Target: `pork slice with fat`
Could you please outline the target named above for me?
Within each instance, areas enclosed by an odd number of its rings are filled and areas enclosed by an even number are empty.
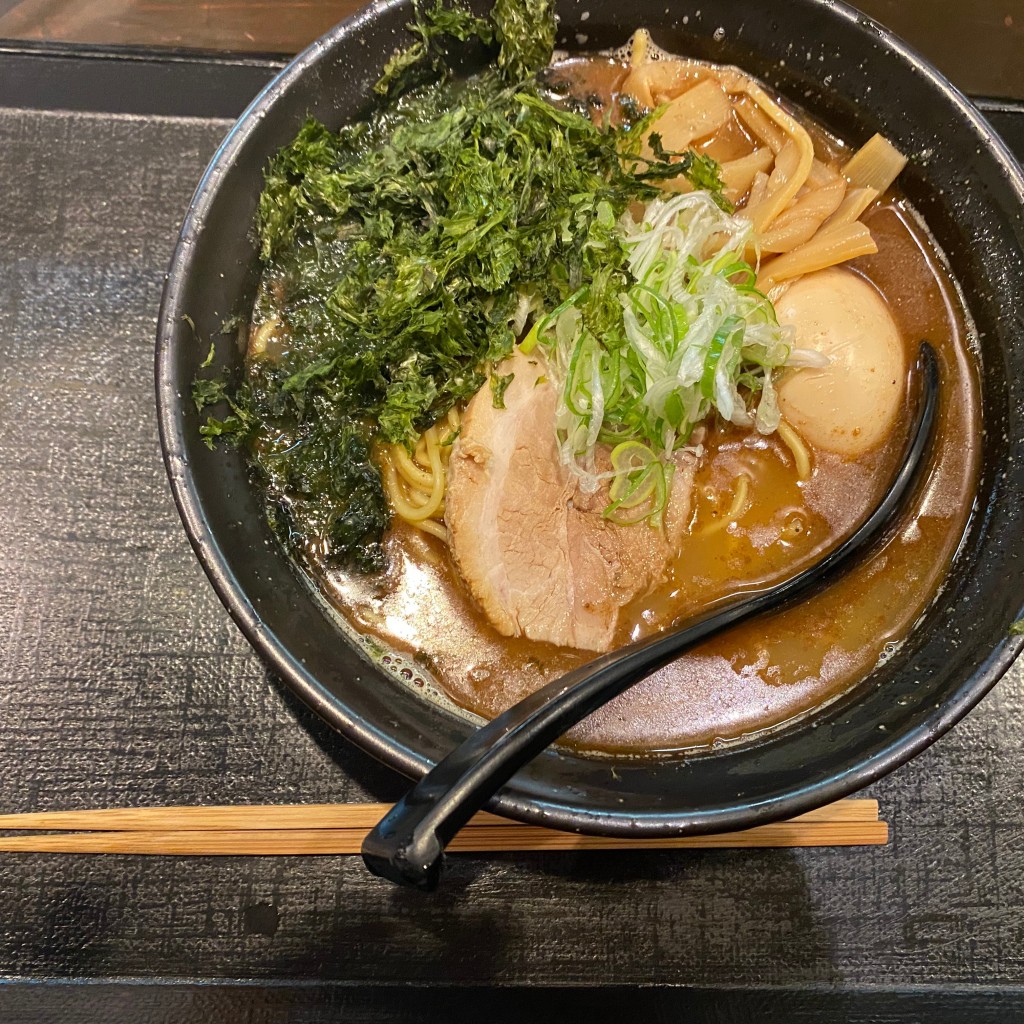
[[[579,490],[578,481],[560,461],[554,429],[557,394],[542,355],[515,353],[495,371],[514,376],[504,395],[504,409],[494,408],[490,387],[485,387],[469,402],[451,455],[446,500],[446,517],[453,559],[472,594],[498,632],[595,652],[611,649],[623,607],[662,581],[682,536],[689,527],[695,456],[679,453],[663,530],[645,523],[618,526],[601,515],[609,500],[605,488],[588,495]]]

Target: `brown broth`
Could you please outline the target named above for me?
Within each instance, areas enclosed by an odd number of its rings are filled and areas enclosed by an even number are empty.
[[[963,308],[936,247],[906,201],[894,192],[865,216],[880,252],[847,265],[873,283],[889,303],[913,366],[918,342],[926,337],[937,350],[944,382],[934,469],[903,525],[874,556],[820,596],[786,612],[735,629],[678,660],[595,713],[570,733],[569,742],[582,748],[608,752],[675,751],[739,739],[781,725],[829,701],[855,684],[907,633],[938,590],[965,529],[975,491],[978,468],[979,385]],[[647,635],[719,600],[787,577],[841,538],[877,501],[894,468],[903,440],[900,436],[856,463],[813,450],[813,476],[798,483],[789,450],[777,439],[714,426],[695,485],[693,523],[664,586],[629,608],[621,643]],[[391,569],[376,581],[326,570],[320,581],[328,597],[358,629],[416,657],[457,705],[490,718],[591,655],[498,634],[470,599],[442,545],[397,521],[388,539]],[[603,106],[621,78],[621,64],[572,61],[577,95],[605,97],[591,108]],[[725,520],[741,471],[751,478],[750,501],[735,521]],[[819,156],[828,160],[841,146],[817,127],[813,133]],[[743,148],[742,128],[737,123],[726,143],[731,154]]]

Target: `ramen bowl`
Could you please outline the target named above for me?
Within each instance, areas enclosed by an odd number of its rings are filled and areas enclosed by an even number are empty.
[[[1022,614],[1024,563],[1024,398],[1016,384],[1024,370],[1024,175],[980,114],[938,72],[873,20],[841,4],[816,0],[785,0],[769,5],[742,0],[707,11],[701,4],[638,2],[626,9],[605,0],[559,4],[559,46],[579,51],[617,47],[641,24],[670,52],[743,67],[843,137],[860,142],[880,130],[911,158],[900,183],[948,258],[975,326],[982,387],[982,466],[975,507],[944,584],[905,640],[857,686],[809,716],[745,742],[683,756],[595,757],[560,746],[550,749],[514,777],[491,802],[490,809],[522,820],[607,835],[652,836],[737,830],[809,810],[859,789],[917,754],[970,710],[1006,671],[1024,642],[1009,629]],[[159,320],[156,367],[160,433],[172,490],[193,548],[230,614],[270,667],[295,693],[350,741],[409,777],[419,777],[472,731],[474,719],[432,694],[429,680],[373,654],[340,620],[275,540],[240,450],[205,448],[189,390],[212,337],[217,368],[238,371],[243,357],[234,337],[220,333],[224,318],[250,310],[259,274],[252,227],[266,161],[312,114],[332,128],[366,114],[372,103],[372,85],[395,46],[404,45],[411,5],[376,3],[320,39],[288,66],[249,107],[215,154],[189,208],[170,270]],[[470,47],[461,57],[470,69],[484,57]]]

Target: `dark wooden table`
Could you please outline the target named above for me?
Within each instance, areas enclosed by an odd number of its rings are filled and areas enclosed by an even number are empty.
[[[1019,664],[974,713],[932,749],[872,788],[894,830],[890,847],[858,849],[503,855],[454,858],[444,889],[430,897],[370,879],[356,858],[169,858],[0,855],[0,996],[0,1022],[136,1022],[409,1021],[614,1019],[628,1012],[659,1021],[970,1021],[974,1024],[1024,1020],[1024,672]],[[10,43],[0,54],[0,716],[0,773],[3,810],[159,804],[387,800],[401,792],[402,781],[337,738],[270,677],[231,623],[192,556],[169,496],[156,437],[152,390],[153,332],[165,266],[192,187],[235,113],[276,65],[254,57],[171,58]],[[961,66],[959,80],[975,91],[1024,98],[1024,3],[876,5],[913,26],[946,16],[965,55],[989,50],[1015,58]],[[1024,112],[986,107],[1001,131],[1024,153]],[[15,3],[0,28],[28,12],[72,10],[74,4]],[[102,42],[153,43],[154,38],[113,34]],[[47,34],[42,15],[20,35]]]

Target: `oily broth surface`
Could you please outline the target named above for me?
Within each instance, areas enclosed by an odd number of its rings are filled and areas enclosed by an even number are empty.
[[[908,366],[914,363],[919,339],[931,340],[941,363],[943,385],[934,469],[906,522],[872,558],[815,599],[789,611],[735,629],[668,666],[595,713],[570,733],[569,741],[584,748],[616,752],[687,749],[735,739],[785,723],[844,692],[874,667],[887,645],[904,637],[939,587],[966,526],[978,472],[979,389],[960,303],[931,241],[906,202],[895,193],[864,218],[880,246],[878,254],[846,264],[875,285],[888,302],[904,341]],[[712,603],[792,574],[842,537],[876,503],[892,473],[903,442],[902,435],[855,463],[813,449],[814,476],[799,484],[788,449],[776,438],[752,437],[732,427],[713,427],[706,441],[707,453],[695,481],[693,525],[663,587],[627,609],[621,643],[647,635]],[[316,571],[326,595],[357,628],[416,658],[459,706],[490,718],[557,676],[590,659],[590,654],[498,634],[471,600],[443,546],[396,519],[388,542],[390,569],[384,578],[368,579],[322,568]],[[621,65],[602,61],[570,61],[575,94],[607,102],[622,77]],[[749,503],[734,524],[725,520],[741,471],[751,478]],[[818,155],[834,158],[844,147],[811,124]],[[711,151],[720,160],[735,154]]]

